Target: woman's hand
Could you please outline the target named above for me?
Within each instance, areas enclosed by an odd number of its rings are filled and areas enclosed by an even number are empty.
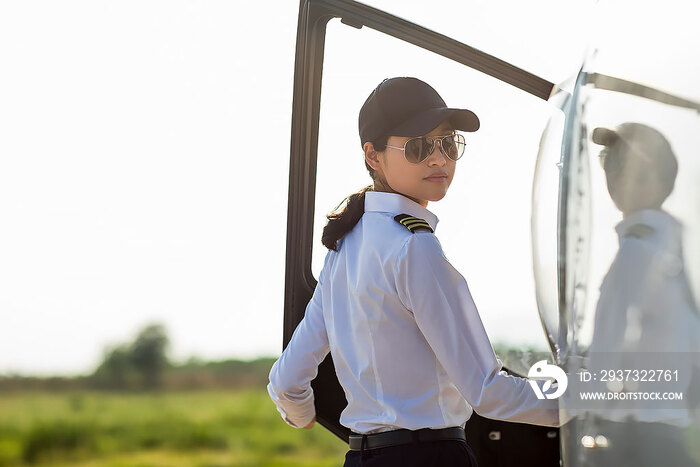
[[[306,426],[302,428],[306,429],[311,429],[314,425],[316,420],[315,415],[314,417],[310,423]]]

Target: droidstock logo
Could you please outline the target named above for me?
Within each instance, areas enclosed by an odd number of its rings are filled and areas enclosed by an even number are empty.
[[[561,396],[566,390],[568,383],[568,379],[566,374],[559,366],[552,364],[548,364],[546,360],[542,360],[535,363],[530,369],[528,374],[529,382],[538,399],[555,399]],[[550,394],[545,394],[556,380],[557,385],[556,390]],[[545,382],[541,391],[536,380],[544,380]]]

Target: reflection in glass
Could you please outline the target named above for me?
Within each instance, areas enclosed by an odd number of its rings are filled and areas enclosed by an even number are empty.
[[[590,50],[570,94],[571,102],[565,107],[556,93],[549,101],[563,112],[566,121],[553,136],[551,123],[540,153],[540,160],[561,156],[557,213],[557,276],[552,275],[552,253],[536,255],[538,305],[549,334],[559,337],[559,361],[568,375],[569,388],[560,400],[560,408],[575,417],[561,429],[563,466],[700,466],[700,319],[698,313],[700,290],[700,149],[700,70],[695,59],[700,51],[700,33],[686,5],[673,1],[663,7],[624,0],[616,2],[599,2],[590,33]],[[680,393],[682,400],[632,400],[635,395],[642,398],[660,393]],[[634,378],[634,370],[663,370],[663,379]],[[579,391],[588,391],[609,399],[582,401]],[[544,230],[543,216],[533,217],[533,235]],[[579,254],[577,237],[588,247],[589,256]],[[542,195],[538,202],[548,204],[551,229],[552,203]],[[574,210],[572,199],[589,197]],[[560,154],[553,143],[561,135]],[[558,289],[547,294],[555,280]]]
[[[624,219],[615,225],[619,241],[619,248],[602,282],[595,312],[593,337],[588,353],[588,369],[599,376],[610,369],[638,370],[653,369],[673,369],[672,382],[616,379],[597,385],[599,389],[606,389],[622,396],[638,393],[653,393],[661,389],[690,395],[690,381],[700,328],[700,316],[685,271],[682,241],[682,224],[662,206],[674,188],[678,169],[677,159],[667,139],[655,128],[636,122],[624,122],[614,129],[599,127],[592,131],[592,142],[602,146],[599,157],[605,173],[607,192]],[[693,465],[683,438],[683,429],[691,424],[690,410],[682,405],[658,400],[655,404],[636,404],[613,400],[590,411],[597,421],[598,427],[617,443],[605,450],[593,451],[591,455],[601,462],[622,462],[629,459],[629,450],[643,439],[653,444],[659,437],[667,441],[654,447],[654,455],[661,459],[674,457],[678,465]],[[646,449],[639,449],[643,459],[649,459]],[[680,379],[676,382],[673,376],[680,374]]]
[[[567,356],[559,361],[569,376],[569,390],[560,400],[560,407],[575,417],[561,429],[563,466],[661,465],[700,465],[700,454],[695,447],[700,439],[700,324],[697,302],[700,271],[700,197],[697,182],[700,177],[698,118],[696,102],[600,72],[593,53],[582,69],[572,93],[570,107],[563,107],[567,124],[562,127],[561,168],[558,214],[558,286],[555,297],[538,297],[541,316],[551,334],[569,332]],[[670,379],[635,379],[633,371],[665,370]],[[680,400],[652,400],[660,393],[683,394]],[[579,391],[601,394],[602,400],[582,400]],[[552,275],[538,274],[538,291],[545,280],[551,290]],[[577,238],[590,247],[588,256],[580,254]],[[590,199],[574,210],[574,199]],[[559,306],[556,314],[551,307],[555,300]],[[590,375],[586,382],[579,379],[583,373]],[[547,156],[541,149],[540,160]]]

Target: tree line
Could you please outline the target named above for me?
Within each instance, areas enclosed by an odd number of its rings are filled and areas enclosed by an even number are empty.
[[[151,323],[142,328],[131,341],[110,346],[105,349],[102,360],[91,374],[85,376],[44,378],[21,376],[0,376],[0,391],[29,390],[97,389],[102,390],[137,391],[168,390],[211,388],[263,387],[267,384],[269,371],[276,358],[270,357],[248,361],[234,360],[208,361],[192,358],[182,363],[173,362],[169,357],[170,340],[164,325],[157,323]]]

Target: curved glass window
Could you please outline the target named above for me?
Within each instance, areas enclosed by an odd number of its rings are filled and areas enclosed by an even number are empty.
[[[559,281],[562,276],[559,271],[558,248],[558,207],[562,162],[562,149],[566,119],[565,111],[571,100],[571,94],[560,89],[550,100],[553,105],[551,116],[541,138],[533,188],[532,205],[532,239],[537,298],[540,314],[553,354],[559,357],[566,345],[566,320],[562,320],[559,312],[560,308]]]
[[[630,2],[601,3],[598,13],[600,31],[570,94],[570,103],[563,107],[553,100],[554,107],[564,108],[565,124],[553,117],[544,136],[535,193],[542,193],[533,231],[551,239],[552,203],[542,199],[553,192],[555,174],[547,166],[557,155],[557,137],[562,137],[557,216],[557,267],[552,274],[552,252],[537,257],[538,298],[543,321],[554,340],[565,350],[560,361],[569,375],[569,387],[559,405],[576,417],[561,430],[565,465],[652,465],[654,456],[660,455],[673,465],[696,465],[700,460],[693,442],[700,432],[697,403],[700,398],[700,316],[698,309],[700,281],[700,162],[696,153],[700,143],[700,91],[697,86],[699,70],[685,58],[697,55],[700,36],[680,7],[659,9]],[[580,392],[599,394],[600,400],[582,400]],[[651,369],[666,378],[648,376]],[[634,15],[634,21],[620,20]]]

